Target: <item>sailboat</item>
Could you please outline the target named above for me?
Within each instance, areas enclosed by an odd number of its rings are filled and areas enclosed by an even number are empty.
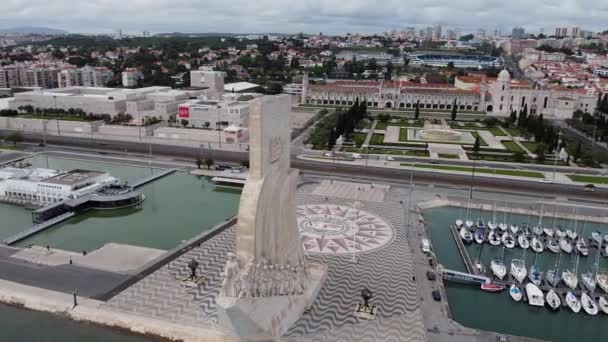
[[[560,238],[560,240],[559,242],[561,250],[568,254],[570,254],[572,251],[572,245],[564,238]]]
[[[471,233],[464,227],[462,227],[459,232],[460,236],[464,243],[469,244],[473,241],[473,237]]]
[[[604,243],[608,244],[608,234],[605,234],[603,235]]]
[[[531,265],[528,273],[528,277],[533,284],[537,286],[541,285],[542,279],[542,274],[539,269],[537,265],[537,258],[538,254],[536,254],[534,259],[534,263]]]
[[[574,293],[572,292],[574,291],[568,291],[567,295],[566,296],[566,303],[569,308],[575,313],[579,313],[581,309],[581,303]]]
[[[576,248],[579,254],[583,256],[588,256],[589,250],[588,246],[584,239],[580,238],[576,241]]]
[[[520,227],[518,225],[514,224],[509,226],[509,229],[513,235],[515,235],[520,231]]]
[[[529,242],[524,234],[520,234],[517,239],[519,246],[523,249],[527,249],[530,247],[530,243]]]
[[[523,294],[520,288],[514,284],[512,284],[510,288],[509,293],[511,297],[514,301],[519,302],[522,300]]]
[[[546,227],[544,228],[543,229],[544,234],[548,236],[549,237],[553,237],[554,235],[554,230],[552,228]]]
[[[547,249],[548,249],[552,252],[557,254],[558,253],[560,252],[560,245],[552,238],[548,238],[546,242]]]
[[[515,247],[515,241],[511,235],[507,232],[505,232],[502,237],[502,241],[504,246],[507,248],[511,249]]]
[[[533,234],[537,236],[537,237],[542,235],[543,233],[542,222],[544,210],[544,202],[541,203],[541,209],[538,224],[532,228],[532,230]]]
[[[608,293],[608,274],[606,273],[598,272],[596,275],[596,283],[604,292]]]
[[[490,231],[488,235],[488,240],[491,245],[495,246],[500,245],[501,241],[501,239],[496,231]]]
[[[485,226],[482,220],[480,219],[479,219],[476,227],[477,227],[474,235],[474,239],[478,244],[482,244],[484,242],[485,238],[484,231],[485,233]]]
[[[605,314],[608,315],[608,299],[604,296],[600,296],[598,302],[600,310]]]
[[[532,306],[540,306],[540,307],[544,306],[545,302],[544,295],[542,291],[535,285],[531,283],[527,283],[525,286],[525,289],[528,300],[528,304]]]
[[[498,224],[498,228],[502,231],[506,231],[507,229],[506,218],[508,207],[507,209],[507,204],[505,201],[505,208],[503,212],[503,218],[502,222]]]
[[[544,247],[540,239],[536,236],[535,235],[532,239],[531,244],[532,249],[536,252],[538,253],[542,253],[544,251]]]
[[[493,210],[493,216],[492,220],[487,223],[489,229],[492,230],[496,229],[498,225],[496,221],[496,203],[494,203]]]
[[[501,258],[493,258],[491,262],[491,268],[492,272],[498,279],[503,280],[506,275],[507,271],[504,261],[504,259],[505,247],[503,246]]]
[[[471,199],[470,197],[467,206],[467,212],[466,216],[465,225],[467,229],[471,229],[473,227],[474,223],[474,221],[470,220],[469,215],[470,217],[470,209]]]
[[[455,220],[456,227],[460,229],[464,223],[464,221],[462,219],[462,207],[460,207],[459,210],[459,218]]]
[[[567,237],[568,237],[572,240],[575,240],[578,236],[577,232],[572,230],[568,230],[566,231]]]
[[[576,261],[574,272],[568,269],[563,271],[562,274],[562,278],[568,287],[574,290],[577,288],[578,284],[578,278],[577,276],[578,266],[580,258],[580,252],[577,256]],[[577,225],[577,221],[576,219],[577,215],[575,213],[574,218],[574,222],[575,232],[576,230]]]
[[[519,259],[512,259],[511,261],[511,265],[510,272],[514,279],[516,279],[518,283],[522,284],[527,275],[527,272],[524,261]]]
[[[598,311],[598,307],[594,300],[586,293],[588,292],[583,291],[581,297],[581,301],[582,307],[588,315],[594,316],[597,315]]]
[[[561,276],[559,272],[559,263],[560,265],[562,251],[560,250],[557,257],[554,269],[548,270],[545,275],[545,278],[549,284],[551,284],[555,289],[561,280]]]
[[[555,231],[555,235],[560,238],[564,238],[566,237],[566,233],[563,229],[563,227],[557,227]]]
[[[556,293],[554,289],[550,289],[546,296],[546,303],[552,310],[557,311],[561,306],[561,300],[558,294]]]
[[[602,233],[599,231],[594,231],[591,236],[593,240],[597,242],[598,244],[602,243],[603,239]]]
[[[601,240],[600,240],[595,262],[594,269],[587,272],[581,276],[582,281],[584,286],[588,289],[590,293],[594,292],[597,284],[596,281],[597,278],[596,275],[598,271],[599,265],[599,257],[601,249]]]

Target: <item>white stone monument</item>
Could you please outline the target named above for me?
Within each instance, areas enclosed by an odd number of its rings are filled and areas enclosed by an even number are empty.
[[[251,101],[249,121],[250,143],[250,165],[249,176],[242,193],[238,215],[236,253],[229,253],[222,277],[222,286],[217,299],[219,325],[240,340],[255,341],[277,340],[299,318],[307,306],[311,305],[326,275],[326,267],[319,265],[309,265],[306,261],[301,243],[296,217],[296,202],[295,197],[299,171],[290,168],[290,136],[289,111],[291,103],[288,95],[263,96]]]

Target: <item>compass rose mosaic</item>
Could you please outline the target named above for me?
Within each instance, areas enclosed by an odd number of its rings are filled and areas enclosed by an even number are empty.
[[[391,241],[394,235],[394,231],[390,225],[374,214],[347,206],[318,204],[320,205],[305,205],[297,207],[297,220],[303,246],[305,251],[313,253],[342,254],[357,252],[367,252],[382,247]]]

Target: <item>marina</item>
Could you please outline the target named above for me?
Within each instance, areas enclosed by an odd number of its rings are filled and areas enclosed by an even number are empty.
[[[587,257],[579,256],[576,252],[556,254],[546,249],[539,254],[528,248],[524,257],[522,247],[505,248],[502,242],[498,245],[489,244],[487,234],[483,244],[464,244],[454,224],[457,218],[461,220],[463,210],[455,207],[440,207],[425,210],[424,215],[438,263],[442,265],[442,275],[453,319],[466,326],[481,329],[553,341],[594,340],[600,336],[608,338],[608,334],[600,328],[597,320],[605,319],[601,310],[593,319],[583,308],[577,315],[569,308],[566,298],[569,292],[576,297],[580,305],[584,288],[581,280],[575,291],[569,291],[563,281],[555,288],[543,277],[538,289],[544,294],[544,308],[531,307],[525,286],[532,283],[527,276],[521,285],[508,271],[502,282],[493,275],[490,267],[492,260],[503,258],[508,268],[514,258],[524,261],[527,270],[535,261],[538,268],[544,277],[550,269],[555,271],[555,265],[560,262],[559,273],[568,269],[575,270],[578,261],[578,279],[584,273],[590,271],[600,273],[608,271],[608,263],[603,254],[598,258],[597,250],[589,240],[590,251]],[[508,215],[509,219],[504,221],[516,223],[538,222],[539,218],[528,213],[514,213],[515,207]],[[585,225],[587,233],[583,234],[589,239],[592,231],[606,231],[606,224],[579,221],[579,233]],[[471,209],[470,217],[491,221],[494,215],[492,210]],[[480,290],[485,278],[493,284],[504,285],[505,291],[494,293]],[[605,292],[597,287],[590,297],[596,303],[604,302]],[[473,257],[477,255],[487,272],[480,274],[474,266]],[[472,315],[469,307],[475,304],[476,314]],[[550,326],[550,329],[534,329],[535,326]],[[559,296],[559,300],[548,294],[553,292]],[[552,307],[556,303],[560,305],[556,312]],[[564,219],[558,219],[558,224],[564,224]]]

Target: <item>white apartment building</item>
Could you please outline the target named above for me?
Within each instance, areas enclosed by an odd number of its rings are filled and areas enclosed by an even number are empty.
[[[263,95],[259,94],[238,94],[226,93],[218,100],[198,100],[192,101],[179,105],[177,120],[187,120],[187,127],[207,128],[216,129],[230,127],[247,127],[249,115],[249,101]]]
[[[58,74],[58,86],[61,88],[80,86],[85,87],[105,87],[114,76],[112,71],[104,67],[94,67],[86,66],[78,69],[67,69],[61,70]]]
[[[123,71],[121,75],[122,77],[122,83],[123,87],[134,87],[138,85],[140,81],[144,79],[143,73],[138,69],[134,68],[128,68]]]

